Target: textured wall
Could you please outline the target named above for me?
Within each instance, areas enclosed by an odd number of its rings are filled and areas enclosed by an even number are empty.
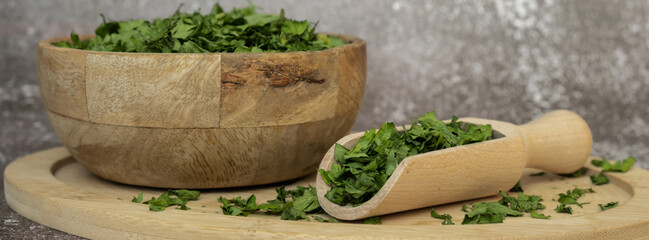
[[[403,123],[429,110],[435,110],[443,118],[449,118],[452,114],[496,119],[518,123],[524,123],[552,109],[563,108],[575,111],[584,117],[591,127],[594,139],[594,154],[611,158],[635,156],[641,161],[640,166],[649,168],[649,33],[649,1],[586,0],[582,1],[380,1],[361,0],[303,1],[256,1],[266,12],[277,12],[284,7],[289,17],[319,21],[319,30],[359,36],[368,41],[368,78],[363,106],[355,128],[360,130],[376,126],[387,120]],[[112,19],[165,17],[173,12],[181,1],[143,1],[1,0],[0,5],[0,168],[19,156],[60,144],[44,114],[38,92],[35,68],[35,45],[42,38],[67,35],[72,28],[79,33],[91,33],[100,20],[97,14],[101,12]],[[26,238],[59,236],[65,238],[71,237],[30,222],[9,211],[2,196],[0,203],[0,231],[4,234],[23,233],[29,228]],[[212,1],[188,1],[184,10],[210,9]],[[221,1],[225,8],[247,5],[244,1]]]

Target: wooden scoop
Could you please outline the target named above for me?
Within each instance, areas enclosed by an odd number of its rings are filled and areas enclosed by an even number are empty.
[[[329,201],[325,196],[330,187],[323,180],[320,173],[317,174],[316,183],[318,200],[325,211],[333,217],[344,220],[353,220],[453,202],[484,197],[497,194],[498,190],[506,191],[512,188],[520,178],[525,167],[535,168],[558,173],[568,173],[576,171],[584,165],[590,155],[592,144],[592,137],[588,125],[578,114],[565,110],[557,110],[542,116],[534,121],[518,126],[505,122],[475,118],[464,118],[459,121],[477,124],[491,124],[494,131],[492,140],[410,156],[401,162],[382,188],[368,201],[357,207],[338,205]],[[336,142],[350,149],[354,146],[364,133],[360,132],[346,136]],[[324,157],[320,165],[321,169],[329,170],[334,161],[334,147],[331,147]]]

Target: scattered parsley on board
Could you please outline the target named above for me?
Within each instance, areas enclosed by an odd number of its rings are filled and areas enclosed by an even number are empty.
[[[177,205],[176,209],[185,210],[189,210],[190,208],[186,206],[188,201],[194,201],[198,199],[200,195],[200,191],[196,191],[181,189],[177,190],[169,190],[162,194],[158,198],[152,197],[151,200],[142,202],[143,198],[143,193],[138,194],[138,196],[134,196],[131,202],[138,203],[149,204],[149,211],[161,211],[165,210],[169,206]]]
[[[316,189],[311,186],[305,187],[299,186],[294,190],[286,190],[283,186],[275,189],[277,194],[276,198],[265,203],[257,204],[255,195],[254,194],[245,199],[241,198],[240,196],[230,199],[219,197],[218,202],[222,203],[221,209],[223,214],[235,216],[247,216],[252,213],[257,212],[280,215],[282,220],[294,220],[307,219],[306,213],[322,213],[324,212],[320,206],[316,194]],[[327,219],[329,220],[322,219],[322,222],[338,222],[335,220]],[[313,219],[320,222],[320,216]]]
[[[625,159],[620,161],[615,161],[612,165],[609,160],[605,159],[597,160],[598,159],[591,160],[592,165],[602,168],[602,172],[624,172],[622,173],[629,171],[631,167],[635,164],[636,160],[634,157],[629,157]]]
[[[585,189],[575,188],[573,190],[569,190],[564,193],[559,193],[559,197],[558,201],[560,204],[554,209],[558,213],[565,213],[572,214],[572,207],[567,205],[576,205],[582,208],[584,204],[589,204],[588,202],[584,202],[580,203],[577,200],[585,194],[588,193],[596,193],[592,188]]]

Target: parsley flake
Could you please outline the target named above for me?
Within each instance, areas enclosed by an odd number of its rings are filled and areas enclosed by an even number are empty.
[[[319,222],[333,223],[337,223],[340,221],[336,220],[338,219],[332,218],[325,219],[319,216],[311,216],[312,219]]]
[[[162,194],[157,198],[153,197],[149,200],[141,203],[149,205],[149,211],[163,211],[168,207],[173,205],[177,205],[176,209],[185,210],[191,209],[185,205],[189,201],[197,200],[200,195],[200,191],[195,191],[180,189],[182,190],[169,190]],[[132,202],[140,203],[143,197],[143,193],[140,193],[138,196],[133,198]]]
[[[635,164],[636,160],[634,157],[629,157],[625,159],[620,161],[615,161],[612,165],[609,160],[605,159],[598,160],[596,159],[591,160],[591,163],[595,166],[600,167],[602,168],[602,172],[625,172],[629,171],[631,167]]]
[[[143,198],[143,192],[139,194],[138,194],[137,198],[135,195],[133,198],[131,201],[131,202],[140,203],[142,202]]]
[[[454,224],[451,219],[452,219],[452,216],[449,214],[445,214],[441,215],[437,213],[434,209],[435,208],[431,208],[431,213],[430,213],[433,218],[441,219],[443,220],[442,225],[454,225]]]
[[[564,193],[559,193],[559,197],[558,201],[560,204],[554,209],[558,213],[567,213],[572,214],[572,209],[569,205],[576,205],[582,208],[584,204],[589,204],[588,202],[582,203],[577,202],[577,199],[581,197],[586,193],[592,193],[596,192],[591,188],[587,189],[574,188],[573,190],[569,190]]]
[[[543,213],[537,213],[537,212],[533,210],[530,212],[530,216],[533,218],[542,219],[548,219],[552,216],[541,214]]]
[[[594,175],[590,176],[591,182],[595,185],[601,185],[606,184],[610,182],[608,178],[602,172],[598,175]]]
[[[600,210],[604,211],[612,208],[614,208],[618,206],[618,202],[610,202],[604,205],[600,204],[597,205],[602,209]]]
[[[564,205],[565,204],[559,204],[555,209],[556,212],[559,213],[565,213],[572,214],[573,210],[572,211],[572,207]]]

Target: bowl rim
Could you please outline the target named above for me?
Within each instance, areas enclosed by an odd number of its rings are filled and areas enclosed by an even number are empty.
[[[356,48],[365,46],[365,41],[358,37],[341,34],[335,34],[323,32],[322,34],[338,37],[348,42],[347,44],[327,49],[314,51],[303,51],[281,52],[272,52],[250,53],[245,52],[243,53],[223,52],[203,53],[172,53],[138,52],[122,52],[100,51],[85,50],[79,49],[60,47],[55,46],[51,43],[61,41],[70,41],[72,37],[57,37],[44,39],[38,42],[38,49],[44,49],[56,51],[69,51],[90,54],[117,55],[133,56],[134,55],[182,55],[184,56],[199,55],[203,56],[208,55],[219,55],[242,56],[280,55],[302,54],[309,53],[322,53],[330,51],[336,51],[343,50],[346,48]],[[95,34],[85,34],[78,37],[83,40],[89,39],[95,36]]]

